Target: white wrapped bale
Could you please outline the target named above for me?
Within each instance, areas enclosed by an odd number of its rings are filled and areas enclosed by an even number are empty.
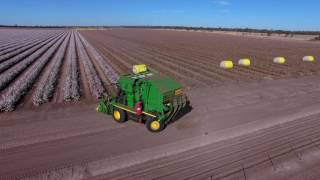
[[[311,62],[315,61],[315,60],[314,56],[305,56],[304,58],[303,56],[303,61],[306,62]]]
[[[220,67],[224,69],[232,69],[234,66],[232,61],[230,60],[225,60],[227,61],[223,61],[220,63]]]
[[[251,63],[250,59],[246,58],[244,59],[240,59],[238,62],[239,65],[242,66],[248,67],[252,64]]]
[[[284,57],[277,57],[273,59],[273,62],[277,64],[285,64],[286,60]]]

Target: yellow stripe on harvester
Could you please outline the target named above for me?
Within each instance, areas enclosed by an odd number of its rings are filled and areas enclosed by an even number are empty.
[[[118,108],[122,109],[131,113],[136,114],[136,112],[130,109],[117,104],[112,105]],[[158,116],[156,116],[150,113],[143,111],[142,113],[149,116],[154,117],[154,118]]]

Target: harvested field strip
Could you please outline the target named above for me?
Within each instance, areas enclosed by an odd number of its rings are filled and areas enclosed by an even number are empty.
[[[64,35],[60,35],[60,36],[53,39],[51,39],[43,43],[32,50],[33,53],[31,55],[24,59],[20,62],[14,65],[9,69],[0,75],[0,90],[2,90],[22,72],[31,64],[34,62],[45,52],[59,39]],[[17,60],[15,59],[14,59],[15,61]]]
[[[181,67],[187,67],[192,68],[191,70],[198,72],[202,72],[200,73],[204,74],[212,79],[211,81],[213,81],[215,79],[220,79],[220,82],[223,82],[227,80],[230,81],[234,80],[236,76],[230,77],[230,73],[227,72],[223,70],[221,70],[217,68],[211,68],[209,67],[213,65],[205,66],[200,65],[202,64],[197,63],[193,63],[191,64],[183,59],[175,57],[176,58],[174,58],[170,55],[164,54],[162,52],[156,51],[153,49],[149,50],[151,51],[150,56],[154,56],[154,54],[158,54],[154,57],[158,57],[161,59],[159,60],[167,59],[175,59],[175,61],[174,62],[181,65]],[[215,71],[222,72],[224,73],[222,74],[218,73]],[[198,67],[200,68],[197,68]]]
[[[114,68],[118,70],[119,73],[129,73],[132,67],[130,64],[126,63],[126,61],[121,58],[117,55],[113,49],[107,49],[103,45],[99,48],[103,49],[100,51],[103,52],[104,55],[114,64]]]
[[[265,53],[265,55],[261,54],[260,57],[261,58],[270,57],[269,60],[266,60],[271,64],[272,64],[275,69],[279,68],[281,70],[282,69],[284,69],[281,66],[279,67],[277,65],[273,65],[272,62],[272,56],[270,56],[270,53],[265,51],[265,49],[260,49],[262,48],[255,50],[257,51],[252,51],[248,50],[249,48],[247,49],[243,49],[242,52],[250,52],[247,54],[256,54],[258,51],[259,55],[261,51],[261,53]],[[190,46],[183,46],[179,47],[179,50],[174,50],[176,51],[181,51],[186,53],[187,52],[191,52],[194,50],[190,49],[186,49]],[[206,52],[204,51],[202,51],[202,48],[197,47],[196,49],[200,52],[197,54],[201,54]],[[227,47],[221,48],[222,50],[222,52],[227,49],[229,48]],[[206,49],[208,53],[209,51],[208,47],[203,47],[205,51]],[[133,37],[129,38],[124,38],[126,39],[130,41],[131,40],[132,42],[132,38],[135,38]],[[121,38],[121,36],[118,36],[112,35],[113,37],[117,37]],[[288,48],[282,48],[281,52],[284,49],[290,49]],[[139,40],[139,41],[135,39],[135,41],[141,42],[140,41],[142,40]],[[164,44],[163,46],[165,47],[169,47]],[[191,47],[194,44],[190,44]],[[269,47],[267,48],[271,48],[273,47]],[[147,42],[150,43],[150,42],[151,41]],[[201,44],[198,45],[201,46]],[[153,44],[155,44],[154,42]],[[171,45],[170,47],[172,47]],[[232,47],[231,45],[230,47]],[[199,50],[201,49],[201,51]],[[278,54],[280,54],[279,52]],[[275,54],[274,56],[276,56]],[[168,51],[169,53],[169,50]]]
[[[220,78],[212,78],[212,74],[208,73],[203,73],[201,69],[200,69],[196,66],[190,66],[189,64],[177,63],[176,64],[175,58],[168,56],[170,57],[163,57],[160,55],[155,55],[149,54],[150,53],[144,51],[140,52],[138,51],[137,53],[142,55],[147,54],[148,54],[150,60],[151,59],[156,59],[158,62],[163,63],[168,63],[176,65],[171,69],[174,70],[177,66],[183,69],[185,71],[181,71],[182,74],[186,74],[191,75],[191,73],[195,83],[200,81],[202,82],[204,81],[208,83],[204,84],[208,86],[210,85],[221,85],[221,82],[223,82],[218,79]],[[131,50],[134,51],[136,50]]]
[[[175,64],[182,65],[180,66],[188,69],[192,72],[196,72],[199,75],[203,77],[202,69],[201,68],[197,68],[197,66],[192,66],[189,64],[184,62],[183,60],[181,61],[175,57],[166,55],[164,55],[158,52],[152,53],[150,51],[154,51],[152,50],[148,51],[148,48],[142,48],[136,45],[133,44],[127,47],[127,51],[131,52],[135,52],[139,54],[139,55],[143,57],[144,55],[149,57],[149,59],[157,59],[157,61],[162,63],[164,61]],[[219,81],[215,81],[217,80],[211,78],[211,75],[206,74],[204,77],[209,79],[209,81],[214,81],[214,83],[217,83]],[[211,73],[213,72],[209,72],[207,73]]]
[[[201,62],[202,63],[198,63],[197,66],[201,66],[202,69],[207,69],[211,72],[218,71],[218,72],[223,74],[223,76],[230,76],[231,73],[234,75],[229,78],[232,79],[238,79],[239,77],[239,73],[241,73],[245,80],[246,79],[250,78],[252,76],[247,76],[251,74],[251,72],[241,67],[236,66],[236,69],[234,70],[228,71],[222,70],[219,68],[214,68],[214,70],[209,70],[209,68],[214,66],[217,67],[219,66],[219,60],[217,57],[218,60],[216,64],[209,63],[212,58],[212,56],[207,56],[197,53],[192,53],[195,51],[191,50],[193,51],[185,51],[181,53],[177,53],[173,52],[170,54],[177,54],[178,57],[183,57],[185,60],[196,59],[196,60]],[[254,76],[253,75],[252,79],[258,79],[258,77],[265,77],[261,74],[271,74],[269,73],[260,73],[259,70],[257,70],[253,72],[261,76],[256,77]],[[193,62],[194,62],[194,60],[190,61]],[[223,59],[221,58],[220,58],[221,60]],[[180,59],[181,62],[181,58]]]
[[[170,57],[174,59],[175,61],[183,66],[185,66],[191,68],[197,68],[197,72],[204,74],[209,77],[213,77],[219,79],[220,79],[221,82],[226,81],[237,81],[234,79],[240,78],[243,80],[245,80],[249,78],[246,76],[239,76],[239,73],[235,72],[234,70],[226,71],[219,68],[214,64],[208,63],[199,63],[200,59],[191,55],[185,56],[177,55],[173,55],[173,53],[169,55],[160,51],[151,50],[153,51],[151,52],[157,53],[164,58],[166,57],[170,58]],[[207,60],[203,61],[207,62]]]
[[[163,59],[157,57],[157,55],[153,55],[152,57],[148,58],[147,59],[147,63],[152,67],[156,65],[150,65],[150,63],[155,63],[153,62],[149,62],[153,59],[157,59],[158,61],[156,62],[161,64],[166,63],[168,64],[165,64],[168,67],[173,71],[179,69],[182,73],[180,74],[188,74],[188,77],[190,77],[190,73],[193,77],[193,82],[185,83],[183,84],[197,84],[201,83],[203,85],[207,85],[205,84],[203,84],[201,80],[200,82],[199,79],[204,78],[207,80],[205,81],[212,81],[207,84],[208,85],[211,84],[216,84],[217,82],[215,79],[204,76],[198,73],[197,71],[193,71],[188,69],[184,70],[179,67],[174,63],[172,63],[171,57]],[[149,57],[149,54],[142,52],[136,51],[134,48],[129,50],[123,50],[127,53],[129,53],[133,52],[138,53],[137,59],[139,60],[143,59],[143,57],[148,55]],[[183,75],[181,75],[182,78],[178,78],[179,80],[183,82],[184,81],[183,79]],[[116,42],[117,41],[111,40],[112,42]],[[160,70],[161,72],[165,72],[166,71]],[[121,43],[125,45],[127,42],[123,43]],[[168,60],[165,63],[164,61],[164,60]],[[129,56],[133,56],[132,54]],[[114,44],[116,43],[111,43]],[[119,48],[118,46],[117,49]],[[113,39],[115,39],[114,37]],[[130,44],[132,44],[131,42]],[[146,62],[145,60],[144,62]],[[199,76],[200,75],[200,78]]]
[[[166,73],[164,74],[170,75],[177,78],[178,80],[187,84],[195,84],[193,83],[200,84],[193,79],[185,79],[185,77],[180,73],[167,67],[162,64],[160,64],[145,58],[146,57],[139,57],[131,55],[127,55],[128,52],[124,50],[121,48],[118,47],[112,50],[117,54],[118,57],[126,61],[123,62],[129,62],[129,64],[127,65],[130,69],[131,72],[131,69],[132,65],[136,64],[140,64],[143,63],[148,64],[149,68],[153,71],[161,73]],[[108,48],[112,49],[113,48],[114,48],[111,44]],[[104,46],[108,46],[106,45],[104,44]]]
[[[223,58],[215,58],[217,60],[215,64],[209,63],[211,61],[209,60],[213,58],[212,56],[209,56],[198,54],[193,53],[192,55],[190,54],[184,53],[186,54],[181,54],[179,55],[186,58],[189,57],[193,57],[193,58],[198,60],[203,67],[203,68],[208,67],[214,66],[216,70],[225,75],[228,75],[225,73],[226,71],[219,68],[219,59],[223,60]],[[245,68],[239,66],[235,66],[235,70],[227,71],[233,74],[233,78],[238,75],[237,74],[241,73],[243,75],[241,76],[247,77],[244,79],[247,79],[251,77],[249,76],[247,75],[253,73],[257,75],[255,76],[250,78],[253,79],[257,79],[263,77],[267,74],[270,75],[270,72],[266,71],[261,71],[256,69],[255,67]],[[237,61],[234,61],[235,64],[237,64]],[[247,70],[252,70],[252,72],[250,71]],[[206,67],[205,65],[206,63]]]
[[[217,76],[216,74],[212,74],[214,71],[211,70],[206,72],[211,74],[207,75],[209,74],[206,74],[206,77],[211,77],[209,76],[213,77]],[[158,60],[164,61],[162,60],[166,59],[164,60],[169,59],[169,61],[172,57],[168,56],[170,57],[166,57]],[[207,68],[207,66],[202,66],[202,69],[197,69],[196,72],[200,71],[200,72],[205,68]],[[131,50],[131,49],[127,51],[135,51],[135,48],[137,49],[139,49],[137,48],[136,47]],[[182,64],[184,68],[186,65],[190,67],[190,65],[188,64]],[[157,54],[158,55],[152,54],[154,55],[153,59],[156,59],[154,58],[160,55]],[[184,61],[183,59],[179,59],[179,62]],[[232,77],[229,79],[234,79],[237,77],[235,76],[236,77]],[[144,54],[141,54],[140,57],[143,57]],[[194,67],[192,67],[193,69],[191,70],[195,71]],[[197,63],[195,67],[199,66],[199,64],[198,65]],[[129,42],[126,42],[122,44],[126,44]],[[151,57],[151,54],[149,54],[149,57]],[[163,55],[161,54],[162,56],[166,56],[167,55]],[[116,43],[113,43],[113,44],[114,45]],[[144,48],[139,48],[141,49],[142,49]],[[146,54],[148,53],[147,51]],[[187,63],[189,62],[184,62]],[[194,65],[196,64],[191,64]],[[213,79],[215,78],[210,78]],[[111,41],[113,42],[115,41]],[[220,69],[219,71],[221,71]],[[224,77],[223,75],[222,77]],[[213,84],[212,82],[211,84]],[[215,83],[216,85],[216,82]]]
[[[225,60],[222,58],[223,56],[222,54],[220,55],[215,54],[214,56],[210,55],[206,55],[206,53],[199,54],[201,53],[199,52],[196,57],[200,59],[203,59],[204,62],[208,62],[208,58],[210,61],[210,59],[215,58],[217,60],[215,64],[215,66],[219,66],[219,61]],[[251,67],[249,68],[255,69],[254,72],[263,72],[264,74],[273,75],[277,75],[284,74],[280,71],[282,70],[274,71],[276,70],[268,70],[265,68],[259,68],[254,65],[256,64],[255,62],[256,60],[254,59]],[[278,67],[277,66],[270,63],[266,63],[269,64],[272,66],[272,69],[278,69]],[[239,59],[235,59],[235,64],[236,62]],[[187,51],[189,52],[193,52],[193,50],[191,51]],[[186,52],[185,54],[184,52],[185,56],[187,56]],[[242,56],[245,57],[247,56]],[[263,62],[265,62],[264,60]],[[237,73],[236,71],[235,73]]]
[[[312,66],[312,63],[303,63],[301,59],[306,54],[310,54],[314,55],[318,54],[316,43],[273,40],[266,40],[262,41],[256,38],[241,37],[235,36],[214,34],[164,31],[158,30],[149,30],[139,29],[135,30],[125,29],[116,29],[118,30],[94,31],[81,31],[89,39],[96,39],[95,41],[104,40],[112,42],[108,49],[113,46],[118,48],[123,46],[129,51],[133,51],[141,56],[149,56],[147,58],[158,59],[164,62],[171,62],[184,67],[188,70],[193,71],[198,68],[198,73],[207,77],[210,76],[221,82],[255,81],[261,79],[269,78],[273,79],[277,79],[285,77],[293,77],[311,74],[318,71],[320,63],[316,62]],[[234,69],[226,71],[218,68],[220,61],[231,58],[236,64],[239,58],[249,57],[252,61],[252,67],[243,67],[235,65]],[[289,62],[283,65],[274,64],[272,61],[274,57],[284,55]],[[300,48],[304,46],[310,48]],[[208,84],[216,84],[212,82]],[[184,74],[187,72],[181,72]]]
[[[161,52],[164,51],[156,47],[151,47],[153,48],[147,47],[141,47],[141,49],[145,49],[150,51],[154,54],[157,54],[157,56],[161,56],[166,59],[169,58],[169,59],[173,58],[177,60],[174,62],[178,63],[183,62],[183,68],[187,63],[187,67],[191,65],[196,67],[200,66],[201,68],[197,70],[201,72],[202,71],[207,70],[206,73],[215,73],[212,75],[207,75],[210,77],[214,77],[218,75],[218,77],[220,76],[216,73],[215,72],[217,71],[225,76],[230,77],[230,79],[235,79],[239,78],[239,72],[234,72],[236,70],[228,71],[222,70],[218,68],[215,68],[212,66],[216,66],[214,64],[208,63],[207,59],[204,59],[201,64],[196,62],[199,61],[199,58],[195,57],[196,61],[189,59],[193,56],[192,55],[184,56],[186,58],[180,58],[179,55],[174,55],[174,53],[172,53],[169,55],[165,53]],[[248,77],[246,73],[245,75],[242,76],[244,80],[249,78]],[[124,44],[132,44],[132,42],[125,41]],[[234,75],[232,77],[230,72],[233,72]],[[209,69],[211,66],[214,69]]]
[[[259,68],[252,66],[248,67],[244,67],[239,65],[234,65],[238,68],[243,69],[247,71],[248,71],[249,74],[253,73],[254,74],[259,74],[259,76],[257,76],[261,79],[268,77],[272,77],[273,79],[280,78],[279,75],[280,77],[279,73],[277,73],[270,71],[266,71],[265,69]]]
[[[266,51],[262,51],[258,53],[254,52],[255,51],[244,50],[242,51],[247,53],[245,54],[260,54],[254,58],[254,64],[252,65],[259,64],[263,64],[263,69],[268,68],[272,69],[274,71],[283,75],[287,75],[297,70],[288,62],[293,62],[292,58],[291,60],[288,59],[287,63],[282,65],[274,64],[272,60],[273,60],[274,57],[281,56],[277,54],[275,54],[272,56],[267,52]]]
[[[57,51],[57,52],[51,61],[53,61],[53,65],[49,71],[47,71],[47,74],[42,76],[42,80],[39,83],[35,91],[35,93],[33,97],[33,103],[34,105],[38,105],[49,102],[49,101],[52,97],[59,77],[59,73],[61,69],[61,66],[63,62],[65,53],[66,52],[66,48],[70,38],[70,33],[65,39],[64,41]]]
[[[28,89],[32,86],[44,67],[50,60],[59,46],[66,37],[66,35],[62,35],[58,39],[47,44],[39,50],[37,56],[31,59],[30,58],[30,62],[26,61],[24,65],[20,65],[20,69],[15,71],[16,72],[22,71],[23,69],[27,68],[28,65],[32,63],[32,61],[36,61],[27,70],[24,74],[20,77],[4,92],[2,97],[0,100],[0,111],[10,111],[14,110],[14,108],[17,102],[27,93]]]
[[[167,41],[171,39],[176,36],[175,41],[172,41],[169,47],[174,48],[174,51],[182,50],[183,51],[192,51],[192,47],[198,50],[203,50],[201,54],[205,52],[219,51],[224,52],[229,50],[233,50],[229,54],[233,56],[241,52],[250,51],[249,55],[250,54],[256,54],[262,52],[268,52],[269,56],[263,56],[266,57],[273,58],[273,56],[281,56],[283,52],[290,53],[290,57],[293,51],[294,54],[298,53],[294,50],[299,48],[301,42],[292,42],[278,41],[267,39],[261,41],[260,39],[223,35],[219,35],[200,33],[192,33],[170,32],[170,33],[158,31],[142,31],[144,30],[134,31],[135,35],[133,36],[127,33],[125,29],[122,32],[108,31],[107,34],[111,34],[112,36],[123,37],[131,41],[143,42],[146,43],[159,45],[168,47]],[[303,49],[305,52],[305,54],[310,54],[316,53],[316,49]],[[206,44],[203,42],[212,40],[214,47]],[[197,38],[192,38],[192,43],[190,43],[190,39],[185,37],[191,35]],[[268,50],[275,50],[274,55],[272,55]],[[310,46],[316,47],[318,45],[310,43]],[[153,35],[157,32],[157,36]],[[241,47],[241,51],[239,51],[239,47]],[[260,43],[257,46],[256,43]],[[216,46],[217,43],[220,46]]]
[[[65,65],[66,71],[66,77],[63,88],[64,100],[67,101],[78,101],[80,98],[80,93],[79,76],[78,61],[75,44],[75,33],[73,30],[72,33],[69,44],[67,52],[66,61],[66,67]]]
[[[128,49],[123,47],[124,43],[123,43],[119,46],[118,46],[114,43],[110,43],[112,44],[110,48],[113,46],[117,47],[114,49],[119,50],[119,49],[123,50],[123,54],[126,56],[125,59],[131,58],[135,59],[131,66],[134,64],[138,64],[142,62],[147,64],[163,73],[170,71],[169,74],[171,74],[176,77],[180,81],[185,82],[185,84],[190,85],[194,84],[195,85],[199,84],[204,85],[210,85],[208,84],[202,82],[204,81],[199,81],[200,78],[205,78],[208,82],[208,80],[212,82],[213,84],[213,79],[208,78],[201,75],[200,75],[196,72],[191,71],[187,69],[185,70],[170,61],[163,61],[167,59],[163,59],[159,58],[156,55],[150,56],[146,53],[137,51],[134,49]],[[185,78],[183,74],[188,74],[188,78],[187,81],[183,79],[185,79]],[[110,42],[114,42],[111,39]],[[158,60],[156,61],[153,60]]]
[[[210,85],[216,82],[213,78],[206,76],[203,75],[193,68],[192,68],[186,64],[180,63],[177,61],[173,61],[175,60],[171,58],[173,57],[167,57],[157,58],[158,61],[154,61],[152,57],[151,58],[147,58],[145,59],[149,62],[147,63],[152,62],[156,64],[165,66],[166,68],[170,68],[173,70],[175,70],[182,74],[188,74],[189,78],[195,79],[194,80],[195,82],[199,81],[204,82],[206,82],[206,85]],[[130,48],[127,48],[123,49],[129,53],[127,54],[132,53],[132,57],[134,52],[135,53],[138,55],[136,55],[137,59],[141,59],[138,57],[142,57],[146,56],[147,52],[144,51],[140,52],[134,48],[128,47]],[[154,57],[158,57],[158,55],[154,55]]]
[[[118,57],[116,57],[118,56],[114,54],[112,50],[113,49],[107,50],[106,48],[102,47],[100,47],[99,52],[104,52],[102,53],[101,53],[103,57],[108,60],[108,64],[109,62],[111,66],[115,69],[118,74],[121,74],[130,72],[130,67],[125,67],[127,66],[122,63],[121,63],[119,59],[122,59]]]
[[[134,53],[127,50],[122,47],[116,47],[116,48],[108,46],[110,48],[112,48],[115,53],[123,59],[125,59],[127,63],[129,59],[132,62],[129,64],[129,68],[130,67],[135,64],[146,63],[149,65],[150,65],[151,69],[153,68],[163,73],[170,74],[171,74],[179,80],[180,80],[183,82],[185,82],[190,85],[190,84],[194,84],[196,85],[200,83],[201,85],[205,85],[202,81],[198,81],[198,80],[193,78],[192,76],[188,76],[187,80],[186,78],[183,74],[187,72],[181,73],[182,70],[176,66],[173,68],[169,65],[171,64],[166,64],[166,66],[164,66],[163,62],[157,62],[139,55],[135,55],[131,53]],[[105,44],[104,44],[105,46],[107,45]]]

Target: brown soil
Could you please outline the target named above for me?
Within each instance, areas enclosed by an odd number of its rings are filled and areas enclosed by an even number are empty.
[[[313,55],[319,57],[319,44],[315,42],[301,41],[287,41],[236,36],[222,34],[157,30],[130,29],[113,29],[101,31],[80,31],[83,35],[102,55],[119,74],[130,72],[133,64],[146,63],[151,69],[173,77],[185,85],[185,90],[191,102],[192,109],[185,110],[184,114],[177,121],[170,123],[162,133],[152,134],[142,125],[130,121],[124,124],[116,124],[110,116],[95,112],[96,100],[92,97],[85,75],[82,63],[78,63],[81,78],[80,87],[83,95],[80,102],[63,103],[61,95],[65,77],[59,78],[53,101],[37,108],[25,105],[27,100],[31,100],[34,87],[27,94],[17,111],[0,114],[0,179],[20,179],[33,177],[37,179],[199,179],[314,179],[320,178],[318,170],[320,159],[320,124],[318,120],[320,116],[320,79],[318,73],[320,69],[320,62],[303,63],[301,59],[306,55]],[[253,67],[248,68],[237,66],[232,70],[223,70],[219,68],[220,61],[229,58],[236,60],[246,57],[252,58]],[[88,54],[105,86],[108,80],[88,50]],[[287,65],[274,65],[271,60],[276,56],[287,56]],[[60,75],[64,76],[66,67],[64,63]],[[51,68],[48,63],[43,74]]]
[[[270,179],[295,175],[302,176],[307,167],[315,167],[318,162],[315,158],[309,158],[319,155],[318,144],[320,140],[319,121],[320,83],[319,76],[296,79],[291,79],[250,83],[239,85],[231,85],[213,88],[198,88],[187,91],[193,109],[179,120],[169,125],[162,134],[150,134],[143,125],[131,122],[123,124],[117,124],[108,116],[94,112],[95,104],[79,103],[75,105],[63,105],[51,109],[43,106],[35,110],[24,109],[13,113],[4,113],[0,115],[0,168],[0,177],[7,178],[27,177],[34,176],[40,179],[46,177],[66,179],[91,178],[95,177],[105,179],[131,178],[136,179],[149,179],[157,177],[162,179],[201,178],[211,177],[215,178],[236,176],[244,170],[248,179],[256,179],[256,177],[265,177]],[[295,166],[299,164],[299,168],[289,170],[282,166]]]
[[[319,58],[319,44],[314,42],[304,41],[283,41],[275,39],[262,39],[251,37],[234,36],[223,34],[175,31],[136,29],[111,29],[113,30],[95,31],[79,31],[108,58],[107,52],[112,52],[113,57],[120,57],[111,59],[112,63],[121,68],[120,62],[129,63],[129,66],[138,62],[145,63],[156,70],[175,77],[187,86],[203,87],[207,85],[218,85],[241,81],[253,81],[268,78],[276,79],[284,77],[295,77],[303,75],[309,75],[319,71],[320,63],[306,63],[302,62],[302,57],[309,54]],[[251,58],[253,65],[249,68],[237,66],[232,70],[226,71],[219,68],[220,61],[227,59],[233,59],[236,64],[239,58]],[[272,59],[277,56],[285,56],[288,64],[280,65],[273,64]]]

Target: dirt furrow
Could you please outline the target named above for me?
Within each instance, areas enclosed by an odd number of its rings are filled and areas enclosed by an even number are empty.
[[[167,73],[172,74],[172,76],[177,78],[178,80],[183,82],[188,85],[193,85],[198,86],[198,84],[201,84],[201,86],[205,85],[205,84],[198,80],[192,77],[189,72],[186,72],[181,69],[180,67],[178,70],[176,66],[172,66],[172,64],[166,64],[162,62],[152,61],[152,59],[149,59],[142,55],[134,55],[133,52],[123,48],[122,46],[118,46],[113,50],[121,51],[121,52],[125,59],[130,59],[132,60],[131,67],[135,64],[139,64],[144,63],[148,64],[152,71],[153,68],[155,69],[153,71],[167,72]],[[187,78],[186,79],[185,74],[189,74],[189,77]]]

